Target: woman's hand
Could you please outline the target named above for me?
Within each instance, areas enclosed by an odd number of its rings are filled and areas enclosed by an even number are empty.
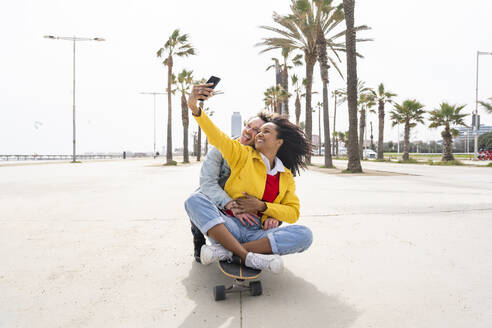
[[[251,226],[258,225],[259,223],[259,218],[255,215],[252,213],[235,213],[234,209],[232,209],[232,211],[234,215],[243,225],[243,226],[247,226],[248,223]]]
[[[263,225],[263,229],[265,230],[268,230],[273,228],[277,228],[279,224],[279,221],[277,219],[270,217],[269,217],[264,221]]]
[[[188,106],[191,110],[193,114],[197,116],[200,114],[200,110],[196,103],[199,101],[203,101],[208,99],[213,96],[213,89],[209,87],[213,85],[213,83],[207,83],[209,84],[204,84],[194,85],[192,89],[192,91],[189,97],[188,98]]]
[[[239,213],[253,213],[262,212],[266,210],[267,208],[266,204],[262,201],[253,196],[249,195],[248,194],[244,192],[244,196],[239,198],[235,199],[235,203],[232,207]]]

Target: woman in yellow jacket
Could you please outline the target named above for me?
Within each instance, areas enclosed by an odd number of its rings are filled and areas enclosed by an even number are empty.
[[[299,217],[299,200],[295,193],[295,184],[292,171],[296,175],[299,170],[306,167],[305,161],[310,152],[310,145],[302,131],[285,117],[280,116],[263,125],[255,138],[255,149],[230,138],[215,126],[197,104],[197,100],[205,100],[211,97],[213,90],[206,85],[195,85],[187,102],[197,122],[207,136],[209,142],[219,150],[231,168],[231,174],[224,189],[235,201],[231,208],[227,209],[227,213],[221,212],[204,194],[196,193],[186,200],[185,207],[193,223],[205,234],[218,243],[203,246],[201,252],[201,263],[206,265],[216,261],[232,258],[233,254],[239,256],[246,266],[278,273],[284,268],[280,255],[304,251],[312,244],[312,233],[309,228],[299,225],[273,228],[275,219],[288,223],[295,223]],[[250,226],[244,226],[233,216],[248,212],[256,212],[261,214],[261,224]]]

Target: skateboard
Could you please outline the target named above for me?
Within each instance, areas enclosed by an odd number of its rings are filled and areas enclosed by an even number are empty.
[[[226,288],[224,285],[215,286],[213,292],[215,301],[225,300],[226,294],[236,292],[249,291],[251,296],[257,296],[262,295],[262,288],[261,281],[252,281],[248,283],[246,281],[255,279],[260,275],[262,271],[257,269],[253,269],[245,266],[238,257],[234,256],[232,261],[222,261],[218,262],[218,266],[221,272],[228,277],[235,279],[232,285]]]

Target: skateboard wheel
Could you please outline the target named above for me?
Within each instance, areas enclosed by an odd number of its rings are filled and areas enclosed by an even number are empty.
[[[249,286],[250,288],[250,292],[251,296],[258,296],[262,295],[262,288],[261,281],[252,281],[254,282],[250,282]]]
[[[214,297],[215,301],[217,301],[224,300],[226,297],[226,293],[225,286],[223,285],[217,285],[219,286],[215,286],[213,291],[214,293]]]

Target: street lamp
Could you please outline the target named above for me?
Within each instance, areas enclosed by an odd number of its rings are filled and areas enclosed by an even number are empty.
[[[76,136],[75,113],[75,57],[76,41],[105,41],[105,39],[97,37],[95,38],[87,38],[72,36],[74,37],[64,37],[49,35],[45,35],[44,38],[56,40],[64,40],[73,42],[73,160],[72,162],[76,163]]]
[[[479,125],[478,127],[479,122],[478,117],[478,92],[479,62],[479,56],[482,55],[492,55],[492,52],[485,52],[477,51],[477,56],[476,63],[477,61],[476,76],[476,94],[475,119],[475,123],[474,148],[474,160],[478,160],[478,133]]]
[[[154,113],[154,147],[153,156],[155,160],[156,154],[156,127],[155,123],[156,119],[156,106],[155,108],[156,102],[156,95],[163,95],[168,93],[150,92],[140,92],[140,94],[151,95],[153,95]]]

